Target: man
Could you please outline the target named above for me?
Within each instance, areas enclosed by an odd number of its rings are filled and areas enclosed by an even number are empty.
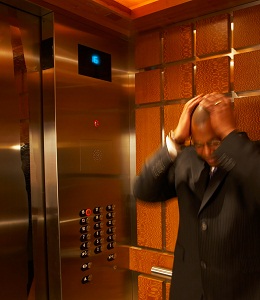
[[[178,196],[180,218],[178,235],[174,255],[174,263],[170,299],[183,300],[260,300],[260,153],[257,145],[250,141],[246,135],[239,134],[236,130],[232,107],[230,99],[220,94],[213,93],[205,96],[197,96],[186,103],[176,129],[167,136],[166,143],[144,166],[134,185],[134,195],[141,200],[150,201],[163,201]],[[183,143],[190,137],[193,145],[184,148]]]

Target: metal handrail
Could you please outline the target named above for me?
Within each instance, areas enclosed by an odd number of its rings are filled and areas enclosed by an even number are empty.
[[[151,273],[154,274],[162,276],[171,277],[172,277],[172,270],[160,267],[154,266],[151,269]]]

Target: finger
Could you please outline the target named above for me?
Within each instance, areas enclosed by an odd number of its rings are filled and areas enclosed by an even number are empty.
[[[204,96],[202,102],[201,100],[201,105],[208,111],[210,112],[217,109],[217,110],[221,107],[226,104],[230,104],[231,102],[230,98],[227,97],[222,94],[215,93],[211,93],[211,94]]]
[[[204,94],[201,94],[189,100],[185,105],[186,110],[191,111],[201,102],[203,95]]]

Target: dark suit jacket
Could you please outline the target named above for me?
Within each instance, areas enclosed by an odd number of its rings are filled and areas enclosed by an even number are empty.
[[[180,218],[178,236],[174,254],[174,264],[170,299],[179,300],[201,300],[202,294],[206,300],[260,300],[260,155],[259,148],[245,137],[232,132],[223,141],[215,153],[219,162],[219,166],[213,178],[208,182],[209,166],[199,158],[193,147],[186,147],[173,163],[170,157],[166,147],[161,148],[144,166],[134,185],[134,194],[136,198],[147,201],[164,201],[177,195],[178,199]]]

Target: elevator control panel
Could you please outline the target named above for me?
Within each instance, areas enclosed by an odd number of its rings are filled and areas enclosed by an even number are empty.
[[[105,253],[107,262],[113,262],[116,258],[115,248],[116,244],[116,217],[115,204],[109,204],[104,207],[102,206],[97,206],[92,209],[90,208],[84,208],[80,210],[79,215],[80,216],[79,223],[80,228],[79,229],[80,235],[79,239],[80,243],[80,257],[82,258],[81,271],[88,274],[84,275],[82,279],[82,284],[88,283],[92,281],[93,276],[91,272],[94,262],[94,257],[102,253]]]

